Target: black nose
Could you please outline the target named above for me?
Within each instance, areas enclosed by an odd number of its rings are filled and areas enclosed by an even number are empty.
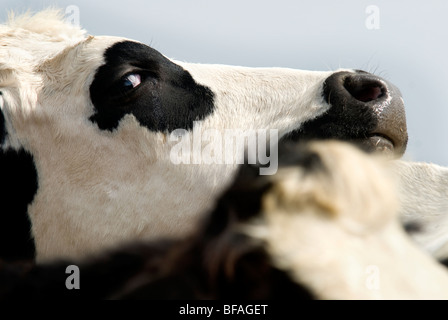
[[[400,91],[391,83],[375,75],[362,71],[343,71],[335,73],[325,80],[323,93],[325,101],[331,106],[326,116],[327,126],[331,134],[342,138],[359,142],[367,149],[393,152],[397,156],[401,156],[405,151],[408,139],[404,103]]]

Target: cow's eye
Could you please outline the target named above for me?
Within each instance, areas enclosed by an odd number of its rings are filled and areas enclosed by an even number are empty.
[[[142,81],[142,77],[140,74],[136,73],[131,73],[124,76],[123,77],[120,84],[122,88],[122,90],[127,91],[131,90],[135,88],[140,85]]]

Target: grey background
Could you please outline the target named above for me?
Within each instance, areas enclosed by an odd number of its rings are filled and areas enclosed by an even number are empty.
[[[403,94],[407,109],[408,128],[410,139],[405,158],[409,160],[433,162],[448,167],[448,149],[444,147],[448,142],[448,110],[445,96],[448,90],[448,1],[436,0],[417,1],[345,0],[341,1],[329,0],[296,1],[290,0],[223,0],[219,1],[191,0],[166,0],[160,1],[126,0],[93,1],[89,0],[50,1],[0,0],[0,21],[5,21],[8,11],[24,12],[28,9],[36,11],[49,6],[59,7],[64,11],[70,5],[75,5],[79,10],[80,25],[92,34],[121,36],[145,42],[169,57],[184,61],[204,63],[215,63],[261,67],[285,67],[312,70],[333,70],[340,67],[362,69],[378,74],[397,85]],[[370,30],[365,26],[369,15],[365,9],[370,5],[376,5],[380,11],[379,29]]]

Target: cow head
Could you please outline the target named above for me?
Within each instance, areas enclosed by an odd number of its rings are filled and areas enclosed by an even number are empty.
[[[377,76],[360,71],[348,70],[321,72],[274,68],[250,68],[230,66],[193,64],[171,60],[147,45],[123,38],[87,36],[81,29],[65,25],[55,12],[45,11],[32,17],[24,16],[0,27],[0,140],[3,154],[25,154],[35,167],[31,195],[26,198],[38,260],[44,260],[59,256],[79,257],[122,241],[186,234],[193,229],[199,216],[211,206],[215,198],[231,180],[237,169],[237,162],[225,162],[226,146],[223,139],[228,131],[267,133],[266,141],[286,138],[296,140],[315,138],[333,138],[355,142],[371,150],[385,150],[399,156],[403,154],[407,140],[403,101],[397,88]],[[173,149],[179,154],[182,161],[173,160]],[[3,169],[15,181],[12,168]],[[210,150],[207,161],[201,155]],[[272,129],[276,136],[268,136]]]

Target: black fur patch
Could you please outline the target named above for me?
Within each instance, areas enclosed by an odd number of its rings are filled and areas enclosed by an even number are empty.
[[[11,150],[5,151],[0,150],[0,255],[0,259],[17,260],[34,258],[35,250],[34,242],[31,235],[31,224],[28,215],[28,204],[31,203],[38,189],[37,174],[32,155],[22,150],[20,151]]]
[[[99,68],[90,87],[90,96],[96,112],[90,119],[93,123],[97,123],[100,129],[112,131],[116,128],[125,114],[133,114],[142,125],[153,131],[171,131],[175,129],[192,129],[194,120],[201,120],[213,112],[213,104],[214,96],[210,89],[196,83],[189,73],[181,67],[167,59],[157,51],[145,45],[129,41],[125,41],[115,44],[105,51],[105,64]],[[124,79],[131,74],[138,74],[141,78],[141,84],[134,88]]]
[[[445,259],[441,261],[441,264],[445,266],[446,267],[448,267],[448,259]]]
[[[6,138],[6,128],[5,119],[3,113],[0,109],[0,144],[1,146],[4,142]],[[0,94],[1,96],[1,92]]]

